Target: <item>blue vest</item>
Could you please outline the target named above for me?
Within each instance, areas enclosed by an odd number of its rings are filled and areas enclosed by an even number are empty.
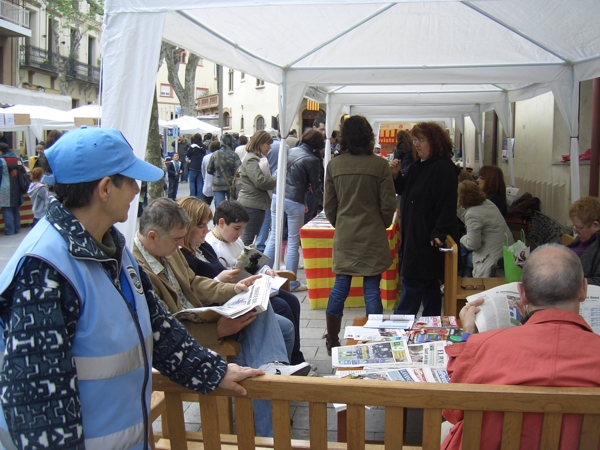
[[[135,312],[101,265],[94,259],[76,259],[69,253],[67,244],[63,238],[46,219],[42,219],[27,236],[8,263],[0,278],[0,292],[4,292],[11,283],[23,257],[27,255],[35,256],[47,262],[66,278],[76,291],[81,305],[81,314],[78,321],[72,349],[76,365],[86,449],[144,449],[148,435],[148,417],[151,396],[152,332],[147,302],[142,289],[138,265],[128,248],[124,249],[121,270],[125,272],[136,305]],[[0,410],[0,437],[8,436],[4,416]],[[7,449],[14,448],[11,443],[1,439]],[[6,342],[0,340],[3,350]]]

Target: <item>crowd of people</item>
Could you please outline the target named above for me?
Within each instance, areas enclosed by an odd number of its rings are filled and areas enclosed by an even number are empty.
[[[281,268],[264,265],[257,275],[243,276],[235,261],[247,246],[254,245],[274,262],[277,234],[277,196],[283,196],[284,269],[298,273],[301,227],[322,210],[334,229],[332,268],[335,278],[325,315],[327,352],[338,346],[345,303],[353,277],[362,277],[367,315],[383,313],[379,286],[382,275],[392,263],[386,231],[398,209],[402,235],[400,247],[402,291],[395,313],[440,316],[444,255],[439,251],[450,234],[460,244],[467,276],[486,278],[502,257],[502,247],[514,241],[505,220],[508,204],[502,171],[496,166],[481,166],[476,179],[453,163],[453,146],[447,131],[434,122],[416,124],[410,131],[399,130],[392,159],[378,155],[373,128],[363,116],[351,116],[328,138],[323,119],[318,119],[298,137],[295,129],[283,140],[276,131],[261,130],[250,136],[195,134],[189,143],[182,135],[161,169],[137,158],[120,131],[89,127],[51,136],[36,148],[39,158],[29,173],[31,181],[24,192],[18,176],[20,160],[6,143],[0,143],[0,202],[7,236],[19,232],[19,207],[26,192],[31,197],[34,225],[0,276],[0,320],[4,358],[0,378],[0,440],[6,445],[24,441],[36,446],[109,447],[124,435],[133,447],[147,448],[148,424],[145,418],[150,399],[149,374],[153,366],[171,380],[203,394],[219,386],[245,394],[238,381],[263,374],[306,376],[315,372],[302,353],[300,338],[301,310],[296,293],[308,287],[293,279],[289,291],[279,290],[262,313],[252,311],[233,319],[209,313],[173,317],[182,310],[222,303],[251,286],[261,276],[274,277]],[[469,304],[459,312],[467,342],[448,347],[450,382],[563,386],[598,386],[594,373],[600,340],[578,314],[578,304],[585,299],[588,284],[600,285],[600,200],[589,197],[575,201],[568,211],[577,237],[568,248],[553,244],[536,250],[527,260],[518,293],[528,310],[523,327],[479,333],[473,320],[482,302]],[[130,250],[115,223],[127,221],[130,202],[141,192],[138,182],[151,183],[167,179],[166,196],[150,201],[140,209],[139,228]],[[256,434],[261,437],[273,435],[270,401],[253,401]],[[443,411],[452,426],[442,447],[461,448],[463,412]],[[482,436],[486,443],[499,441],[501,418],[485,413]],[[242,351],[227,362],[212,350],[225,338],[237,341]],[[569,419],[561,448],[575,447],[581,421]],[[286,181],[282,193],[276,190],[279,152],[287,151]],[[532,419],[521,438],[522,446],[534,445],[541,424]],[[545,338],[560,333],[585,344],[577,347]],[[517,342],[521,369],[514,370],[513,352],[504,349]],[[329,138],[333,157],[325,171],[323,150]],[[191,195],[178,198],[178,185],[188,181]],[[71,164],[75,160],[87,161],[85,166]]]

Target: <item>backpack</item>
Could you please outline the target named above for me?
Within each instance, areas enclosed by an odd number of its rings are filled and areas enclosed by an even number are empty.
[[[230,195],[231,199],[236,200],[237,200],[239,195],[242,190],[243,184],[241,178],[240,170],[241,166],[235,171],[233,178],[232,184],[230,188]]]
[[[22,163],[18,163],[18,171],[19,185],[22,196],[23,195],[27,194],[30,184],[30,178],[29,174]]]

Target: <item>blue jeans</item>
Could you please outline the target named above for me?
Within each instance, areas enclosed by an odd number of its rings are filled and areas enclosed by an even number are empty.
[[[298,266],[300,241],[300,229],[304,224],[304,205],[293,201],[286,198],[284,202],[284,210],[287,215],[288,241],[286,253],[285,257],[286,269],[291,271],[296,275]],[[274,261],[275,253],[276,219],[276,195],[274,194],[272,199],[271,212],[271,231],[267,245],[264,254],[270,258],[270,261]],[[291,281],[290,286],[292,291],[299,286],[299,281]]]
[[[461,243],[459,245],[460,249],[460,253],[462,261],[462,267],[459,273],[459,277],[466,277],[471,278],[473,273],[473,252],[469,250]]]
[[[5,235],[13,235],[19,233],[20,229],[20,216],[19,205],[14,207],[2,207],[2,213],[4,222],[5,230]]]
[[[203,179],[201,171],[191,170],[190,168],[188,178],[190,192],[190,196],[194,196],[200,199],[202,198],[203,183]]]
[[[293,294],[284,290],[280,290],[279,295],[271,297],[270,301],[275,313],[288,319],[294,325],[294,341],[290,356],[290,364],[295,365],[306,361],[300,349],[300,316],[301,310],[300,303],[297,297]]]
[[[185,159],[186,158],[182,158],[180,162],[181,162],[181,168],[183,172],[182,173],[180,176],[180,181],[185,182],[189,181],[188,180],[188,167],[189,165]]]
[[[352,275],[343,275],[337,274],[334,285],[330,293],[326,313],[327,315],[338,316],[342,316],[345,302],[348,296],[351,287]],[[363,277],[363,286],[366,309],[366,315],[373,314],[383,314],[383,308],[380,293],[380,288],[381,275]]]
[[[264,364],[277,361],[289,364],[286,347],[279,324],[280,320],[270,305],[267,310],[257,315],[255,320],[237,334],[234,339],[240,344],[241,352],[236,356],[230,358],[230,362],[243,366],[257,368]],[[255,430],[257,436],[269,437],[273,436],[272,425],[272,413],[270,400],[253,400]],[[290,322],[289,326],[294,327]]]
[[[216,211],[216,209],[220,203],[226,199],[230,199],[230,191],[228,190],[226,191],[214,191],[214,195],[215,209]]]
[[[264,216],[264,219],[259,233],[257,239],[257,243],[256,248],[260,251],[264,253],[269,235],[271,224],[271,215],[270,211],[267,211]]]
[[[394,314],[417,314],[422,302],[424,308],[421,316],[437,316],[441,314],[441,298],[440,285],[438,279],[426,279],[426,280],[403,277],[402,281],[403,287],[403,292],[399,303],[394,310]]]

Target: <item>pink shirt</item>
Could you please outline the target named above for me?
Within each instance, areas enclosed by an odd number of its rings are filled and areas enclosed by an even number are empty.
[[[449,357],[448,372],[452,383],[578,387],[600,387],[600,339],[579,315],[565,310],[548,309],[539,311],[532,315],[525,325],[508,329],[495,330],[470,336],[466,343],[445,347]],[[500,449],[503,413],[484,413],[480,448],[491,449]],[[522,427],[521,449],[539,449],[542,420],[541,414],[525,414]],[[578,449],[582,417],[575,415],[564,415],[560,449]],[[463,430],[463,411],[443,410],[443,416],[454,425],[442,445],[442,449],[460,450]]]

